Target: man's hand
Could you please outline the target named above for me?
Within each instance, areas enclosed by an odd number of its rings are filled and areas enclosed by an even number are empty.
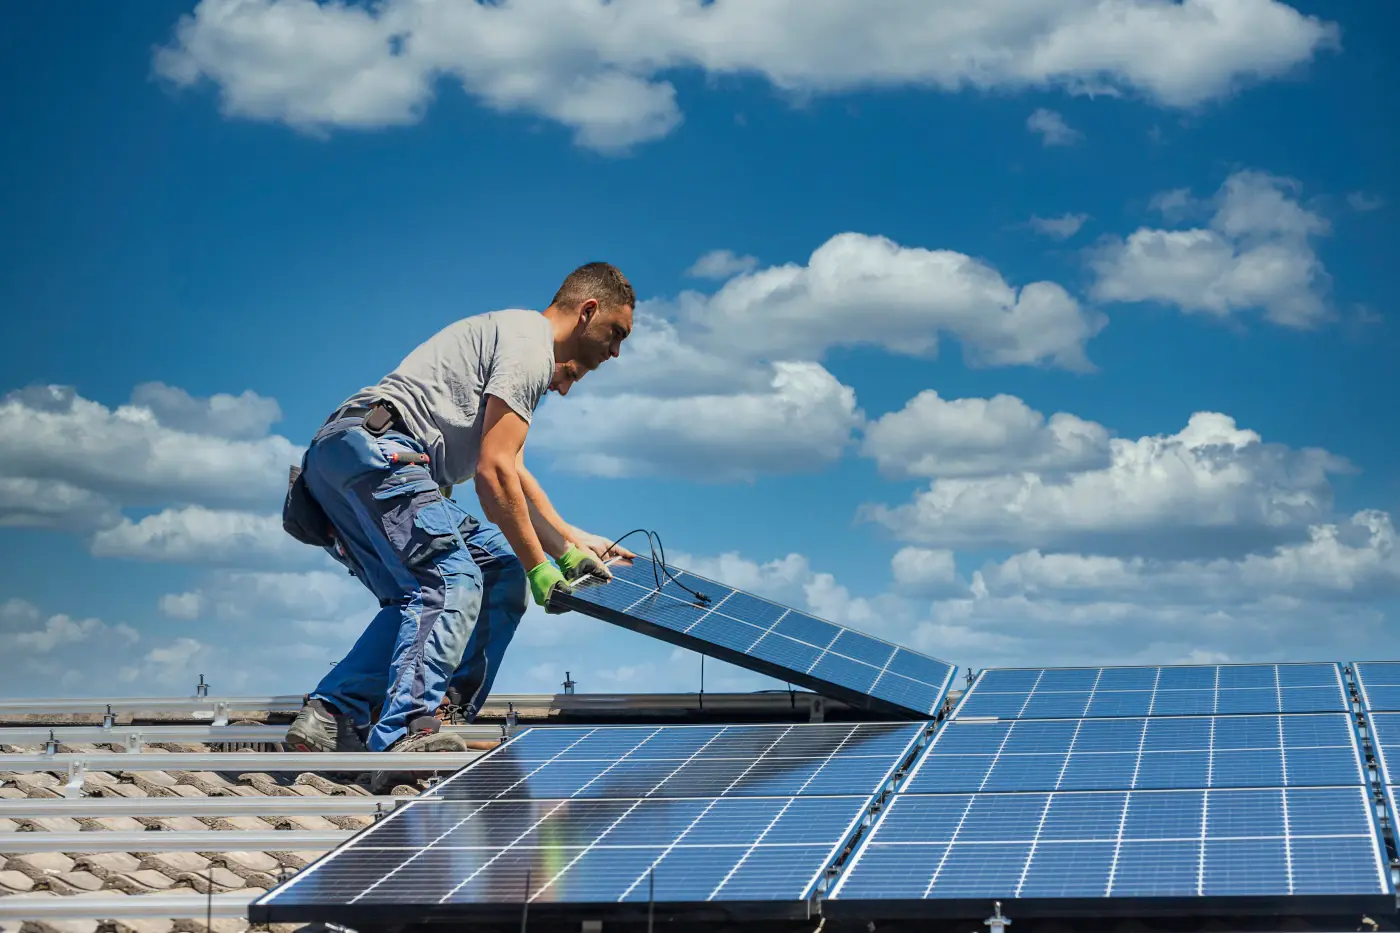
[[[603,560],[611,558],[619,558],[624,565],[630,565],[631,560],[637,555],[623,546],[611,543],[609,539],[585,532],[580,529],[574,529],[575,533],[571,537],[575,545],[588,550]]]
[[[544,608],[548,612],[562,612],[550,608],[549,603],[550,596],[556,592],[570,594],[572,590],[561,571],[552,563],[546,560],[528,571],[527,576],[533,598],[536,604]]]
[[[612,575],[604,563],[593,550],[575,544],[570,546],[566,552],[559,558],[558,563],[565,579],[572,582],[586,576],[595,576],[604,580],[611,579]]]

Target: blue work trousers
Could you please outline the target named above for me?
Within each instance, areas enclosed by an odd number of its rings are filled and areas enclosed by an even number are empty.
[[[393,453],[424,453],[418,441],[393,429],[377,437],[364,429],[359,416],[329,421],[316,435],[303,461],[307,486],[334,526],[338,545],[326,549],[380,601],[381,609],[348,653],[322,680],[310,696],[329,702],[350,717],[371,750],[384,750],[406,734],[417,720],[434,715],[449,685],[456,687],[467,715],[473,719],[490,691],[504,654],[526,608],[527,586],[524,570],[498,529],[486,528],[437,488],[426,466],[391,462]]]

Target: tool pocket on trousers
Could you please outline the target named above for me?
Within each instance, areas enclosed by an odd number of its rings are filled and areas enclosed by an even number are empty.
[[[381,507],[381,520],[386,536],[406,567],[415,571],[438,561],[441,556],[459,549],[461,540],[457,532],[458,522],[437,487],[430,480],[397,484],[374,494]]]

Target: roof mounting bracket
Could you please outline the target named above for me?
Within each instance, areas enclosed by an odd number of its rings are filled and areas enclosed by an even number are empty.
[[[142,734],[138,731],[127,732],[125,743],[125,749],[127,753],[141,753],[143,744]]]
[[[58,741],[53,730],[51,728],[48,739],[45,741],[44,750],[44,755],[56,755],[58,752]]]
[[[103,714],[102,727],[105,730],[109,730],[115,726],[115,717],[110,704],[107,704],[105,713]]]
[[[229,704],[226,700],[215,703],[212,725],[216,727],[223,727],[229,725]]]
[[[199,682],[196,687],[196,697],[204,698],[208,696],[208,686],[205,682],[205,679],[202,673],[199,677]]]
[[[62,791],[64,798],[77,798],[82,796],[86,770],[86,766],[83,760],[79,759],[69,763],[68,772],[68,779]]]
[[[809,722],[816,723],[820,723],[824,721],[824,698],[820,696],[813,696],[809,702]]]

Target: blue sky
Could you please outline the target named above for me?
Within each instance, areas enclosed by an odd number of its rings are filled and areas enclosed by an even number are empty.
[[[1400,24],[1394,5],[1231,0],[1113,4],[1158,15],[1103,21],[1082,0],[1048,0],[1003,22],[995,8],[952,22],[943,3],[870,3],[867,14],[803,13],[800,41],[783,6],[679,5],[651,16],[624,2],[610,32],[602,4],[473,6],[442,22],[410,0],[375,7],[209,0],[94,11],[77,23],[41,7],[11,13],[5,36],[3,194],[9,247],[0,270],[0,400],[13,433],[0,460],[0,655],[9,694],[182,693],[202,671],[219,689],[305,692],[354,637],[375,606],[324,558],[283,536],[274,523],[286,466],[334,405],[454,318],[506,306],[542,307],[566,271],[591,258],[617,262],[645,300],[624,356],[540,413],[530,460],[564,515],[598,534],[655,528],[674,561],[972,668],[997,664],[1396,657],[1400,561],[1392,522],[1400,501],[1395,253],[1400,69],[1382,43]],[[529,615],[497,689],[549,690],[569,668],[584,690],[694,689],[699,658],[584,618]],[[772,686],[719,664],[707,666],[707,689]]]

